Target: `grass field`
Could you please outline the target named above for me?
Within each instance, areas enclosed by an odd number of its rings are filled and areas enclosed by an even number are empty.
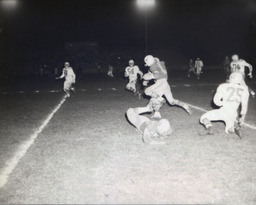
[[[13,170],[9,173],[7,182],[0,190],[0,203],[5,204],[96,204],[136,204],[239,204],[252,205],[256,204],[256,146],[255,129],[243,127],[243,139],[239,139],[235,134],[224,134],[224,123],[218,122],[214,123],[215,135],[211,136],[199,136],[198,132],[204,128],[199,123],[199,119],[203,112],[198,109],[192,108],[193,113],[190,117],[185,111],[178,107],[172,107],[165,104],[161,111],[162,116],[170,121],[174,132],[166,141],[165,145],[148,145],[143,143],[140,135],[133,126],[126,121],[125,113],[129,107],[146,106],[148,98],[137,99],[131,92],[125,91],[126,80],[120,77],[112,79],[107,76],[84,76],[77,80],[77,93],[64,101],[56,112],[19,159]],[[37,80],[16,81],[2,82],[0,106],[0,174],[10,165],[10,161],[43,123],[61,101],[64,95],[62,91],[62,81],[41,79]],[[218,84],[225,81],[220,71],[209,71],[203,74],[202,80],[186,79],[186,72],[171,72],[169,81],[172,86],[173,97],[203,109],[208,110],[212,109],[211,101]],[[249,125],[256,126],[256,106],[255,99],[250,98],[248,115],[245,122]],[[256,91],[255,80],[248,83]]]

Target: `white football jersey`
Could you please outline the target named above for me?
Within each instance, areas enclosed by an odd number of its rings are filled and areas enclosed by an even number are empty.
[[[249,64],[244,60],[241,59],[237,61],[232,61],[230,65],[231,69],[231,72],[238,72],[242,73],[243,77],[245,74],[245,67],[251,67],[251,65]]]
[[[69,68],[64,67],[66,68],[63,68],[62,75],[59,77],[61,78],[65,77],[65,80],[70,81],[75,81],[76,76],[72,68],[73,67],[67,67]]]
[[[236,84],[228,83],[224,83],[220,85],[219,86],[213,100],[215,104],[222,107],[235,112],[238,108],[241,103],[242,105],[241,115],[242,114],[246,114],[247,112],[248,106],[249,94],[248,87],[246,86]]]
[[[134,65],[136,66],[132,66],[132,67],[130,66],[126,67],[125,72],[125,76],[128,77],[128,75],[130,79],[137,79],[137,75],[139,74],[142,78],[143,74],[140,70],[138,66]]]
[[[196,60],[195,63],[195,67],[199,68],[203,67],[203,62],[200,60]]]

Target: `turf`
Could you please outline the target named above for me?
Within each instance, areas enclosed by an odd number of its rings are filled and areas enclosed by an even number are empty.
[[[123,78],[115,78],[88,76],[77,80],[77,93],[67,100],[58,111],[21,160],[9,179],[8,183],[0,190],[0,203],[9,204],[17,203],[22,204],[41,204],[66,203],[73,204],[100,203],[167,204],[256,204],[256,160],[255,151],[256,147],[255,130],[244,127],[242,131],[245,138],[241,140],[234,134],[224,134],[224,124],[220,122],[214,123],[215,135],[204,137],[197,134],[203,128],[199,123],[199,119],[203,112],[193,109],[192,117],[179,107],[172,107],[165,104],[161,111],[162,116],[170,121],[175,133],[166,140],[164,145],[147,145],[143,143],[140,135],[132,125],[128,123],[125,117],[126,110],[131,107],[145,106],[149,100],[145,98],[139,99],[130,92],[124,90],[126,82]],[[12,89],[10,93],[3,95],[0,101],[1,105],[1,146],[1,168],[5,166],[5,161],[9,159],[20,144],[29,137],[58,103],[63,96],[62,92],[50,93],[46,91],[52,87],[61,90],[62,82],[50,81],[46,82],[30,81],[23,86],[25,94],[17,93],[18,89]],[[219,82],[224,81],[217,72],[214,77],[210,72],[200,80],[184,78],[185,73],[171,73],[169,81],[172,86],[172,91],[175,98],[208,110],[212,109],[211,100]],[[255,120],[256,109],[254,99],[250,99],[249,110],[246,122],[255,126]],[[38,89],[45,91],[34,94],[32,89]],[[251,82],[251,87],[255,88],[255,84]]]

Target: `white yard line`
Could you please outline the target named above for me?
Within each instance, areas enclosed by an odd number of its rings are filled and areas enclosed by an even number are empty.
[[[207,112],[208,111],[200,107],[187,103],[186,104],[193,108],[203,112]],[[248,124],[249,123],[244,123],[243,125],[249,128],[256,130],[256,126]]]
[[[26,153],[27,151],[34,142],[35,140],[38,136],[44,129],[50,121],[55,113],[57,112],[64,102],[65,102],[66,98],[62,98],[60,102],[48,116],[44,121],[40,127],[31,135],[29,139],[20,145],[17,151],[13,157],[9,160],[6,162],[6,166],[0,171],[0,188],[2,188],[7,182],[10,175],[16,167],[19,162]]]

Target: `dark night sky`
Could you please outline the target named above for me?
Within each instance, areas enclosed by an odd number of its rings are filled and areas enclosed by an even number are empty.
[[[24,0],[20,0],[16,8],[9,11],[0,10],[0,26],[4,28],[0,35],[5,39],[10,38],[15,45],[23,48],[38,47],[42,47],[49,48],[61,45],[65,42],[84,41],[97,41],[101,47],[122,49],[143,49],[145,41],[144,24],[145,26],[144,13],[136,7],[135,0]],[[255,58],[256,20],[256,2],[251,0],[232,1],[210,0],[156,0],[156,7],[148,12],[148,38],[149,50],[154,49],[169,49],[176,50],[183,53],[187,56],[199,55],[208,56],[213,59],[216,56],[230,55],[233,53],[238,53],[248,58]]]

